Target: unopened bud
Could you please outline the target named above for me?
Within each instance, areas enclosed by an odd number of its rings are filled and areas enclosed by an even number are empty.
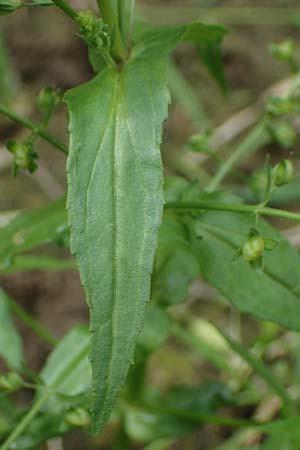
[[[279,187],[288,183],[292,180],[294,170],[292,161],[288,159],[283,159],[277,164],[275,166],[272,171],[272,176],[275,186]]]
[[[65,421],[70,425],[77,427],[87,427],[90,423],[90,416],[88,412],[82,408],[78,407],[77,407],[72,410],[68,412],[65,418]]]
[[[265,247],[264,240],[261,236],[258,235],[251,238],[243,245],[242,250],[242,254],[245,260],[249,262],[254,261],[260,258],[261,257]]]
[[[13,175],[15,176],[19,169],[29,170],[31,173],[35,171],[37,167],[36,160],[38,156],[34,150],[33,145],[31,142],[20,143],[14,140],[9,140],[6,144],[8,151],[13,154],[14,158],[13,163]]]

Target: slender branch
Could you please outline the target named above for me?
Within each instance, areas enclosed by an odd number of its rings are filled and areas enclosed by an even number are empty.
[[[146,404],[137,405],[138,407],[143,408],[147,410],[159,413],[172,415],[180,419],[198,423],[207,423],[221,426],[230,427],[247,427],[260,426],[263,424],[254,420],[248,419],[239,419],[204,413],[178,409],[171,407],[167,407],[160,405],[152,404],[144,403]]]
[[[55,5],[71,18],[74,20],[76,20],[78,16],[77,12],[67,3],[63,0],[52,0]]]
[[[208,191],[212,191],[217,189],[220,184],[236,163],[242,159],[248,157],[257,150],[267,144],[271,141],[271,136],[266,130],[265,121],[261,120],[252,130],[246,137],[236,148],[230,155],[228,159],[221,165],[219,169],[216,173],[208,186]]]
[[[170,209],[182,211],[195,210],[201,210],[224,211],[240,213],[249,213],[272,217],[276,217],[290,220],[295,221],[300,221],[300,213],[293,212],[257,205],[231,204],[220,203],[216,202],[202,201],[195,202],[170,202],[165,204],[165,209]]]
[[[216,327],[221,336],[224,338],[233,351],[239,355],[243,360],[247,362],[250,367],[258,373],[261,377],[268,385],[282,400],[290,409],[291,406],[291,401],[284,386],[282,385],[280,381],[259,358],[246,348],[242,346],[239,342],[235,341],[220,329]]]
[[[52,144],[56,148],[65,154],[68,154],[68,148],[64,144],[49,133],[43,128],[35,124],[29,120],[21,116],[10,110],[6,107],[0,104],[0,113],[7,117],[13,121],[31,130],[45,140]]]
[[[216,350],[207,342],[197,336],[195,336],[177,322],[172,319],[171,332],[172,335],[183,343],[194,349],[202,355],[213,364],[217,368],[221,371],[226,373],[232,377],[234,373],[234,369],[227,360],[222,353]],[[170,318],[173,319],[173,317]]]
[[[54,346],[58,343],[58,339],[52,334],[52,332],[47,329],[28,313],[17,303],[14,300],[7,296],[7,300],[8,300],[11,311],[26,325],[37,335],[41,338],[46,342],[52,346]]]

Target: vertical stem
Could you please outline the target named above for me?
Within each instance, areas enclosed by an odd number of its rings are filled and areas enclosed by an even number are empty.
[[[124,43],[126,43],[126,39],[127,21],[127,17],[126,10],[124,6],[124,4],[125,0],[117,0],[118,10],[118,15],[119,27],[120,33],[122,37]]]
[[[127,55],[127,51],[122,38],[119,27],[118,12],[118,8],[115,8],[114,1],[112,0],[97,0],[98,6],[102,17],[104,22],[109,26],[111,30],[114,30],[115,34],[115,40],[113,50],[121,59],[125,59]]]
[[[127,42],[127,48],[131,49],[132,38],[134,26],[135,5],[135,0],[130,0],[130,15],[129,26]]]

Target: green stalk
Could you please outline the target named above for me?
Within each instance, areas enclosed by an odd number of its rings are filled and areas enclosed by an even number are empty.
[[[139,407],[153,412],[171,415],[183,420],[186,420],[197,423],[206,423],[221,426],[238,428],[241,427],[247,427],[260,426],[263,424],[254,420],[244,419],[240,419],[227,417],[216,415],[177,409],[172,407],[166,407],[161,405],[151,404],[146,403],[137,405]]]
[[[260,375],[260,376],[277,395],[282,399],[283,403],[290,407],[291,405],[291,401],[287,394],[285,387],[279,381],[268,368],[265,364],[252,353],[241,345],[236,341],[230,338],[227,334],[223,332],[218,328],[217,329],[221,335],[226,341],[234,352],[238,354],[243,360],[247,362],[250,367],[256,372]]]
[[[129,49],[131,48],[133,31],[134,29],[134,25],[135,7],[135,0],[130,0],[130,6],[129,17],[130,15],[129,22],[129,27],[127,41],[127,48]]]
[[[171,334],[180,341],[191,348],[195,349],[197,351],[201,354],[222,372],[226,372],[229,376],[233,376],[233,369],[227,361],[223,354],[214,349],[209,343],[195,336],[179,324],[173,320],[171,328]]]
[[[55,5],[71,18],[75,21],[76,21],[78,15],[76,11],[67,3],[63,0],[52,0]]]
[[[113,49],[116,54],[123,60],[125,60],[127,56],[127,50],[124,44],[121,34],[119,26],[119,13],[118,8],[114,8],[114,4],[113,0],[97,0],[98,6],[102,17],[104,22],[109,26],[111,30],[114,30],[115,34],[115,40]]]
[[[236,148],[230,155],[228,159],[221,165],[219,169],[214,176],[208,186],[207,191],[213,191],[217,189],[226,176],[237,162],[251,155],[256,151],[270,142],[271,138],[270,134],[266,131],[265,120],[261,120],[252,130],[246,137]]]
[[[38,336],[44,340],[44,341],[52,346],[54,346],[58,343],[58,339],[47,329],[29,314],[17,303],[14,300],[7,296],[7,299],[9,303],[10,308],[13,313],[17,317],[26,325]]]
[[[201,210],[224,211],[240,213],[251,213],[256,215],[260,215],[272,217],[276,217],[294,221],[300,221],[300,213],[293,212],[257,205],[231,204],[220,203],[216,202],[202,201],[198,201],[196,202],[170,202],[165,204],[165,209],[178,210],[178,211]]]
[[[8,109],[8,108],[0,104],[0,114],[2,114],[18,124],[27,128],[31,130],[42,138],[47,141],[51,144],[56,148],[65,154],[68,154],[68,149],[63,143],[58,140],[44,129],[44,128],[37,125],[25,118]]]

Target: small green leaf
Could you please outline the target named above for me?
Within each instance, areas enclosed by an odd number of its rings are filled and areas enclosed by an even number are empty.
[[[75,396],[83,393],[90,389],[91,381],[91,372],[88,360],[89,342],[89,336],[87,328],[83,326],[77,326],[70,331],[59,343],[48,358],[45,365],[40,374],[41,380],[48,386],[54,386],[54,392],[62,394],[66,396]]]
[[[23,361],[22,341],[20,336],[14,325],[11,315],[9,305],[6,294],[0,288],[0,324],[1,322],[0,331],[0,356],[4,359],[7,364],[9,368],[21,370]]]

